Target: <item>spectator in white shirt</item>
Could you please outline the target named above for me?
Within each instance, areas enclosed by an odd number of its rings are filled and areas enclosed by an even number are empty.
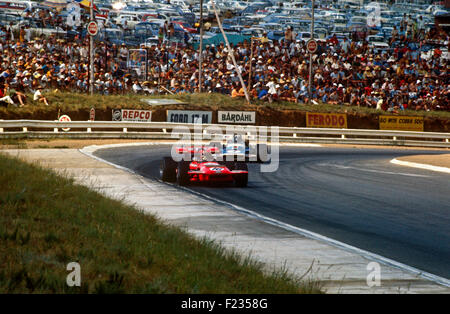
[[[47,106],[49,105],[47,100],[46,97],[44,97],[41,91],[42,91],[42,86],[39,86],[35,92],[34,95],[34,101],[42,102]]]

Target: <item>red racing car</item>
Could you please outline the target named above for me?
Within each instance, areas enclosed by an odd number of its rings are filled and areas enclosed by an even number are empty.
[[[248,182],[248,169],[247,164],[239,162],[226,162],[206,161],[200,160],[175,162],[171,157],[164,157],[161,164],[160,171],[160,176],[163,181],[168,182],[175,182],[179,185],[184,186],[194,182],[209,183],[234,183],[235,186],[240,187],[246,187]]]

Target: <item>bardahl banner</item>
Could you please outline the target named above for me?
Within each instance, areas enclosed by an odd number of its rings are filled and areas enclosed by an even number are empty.
[[[167,122],[182,123],[194,123],[211,124],[212,120],[212,111],[199,111],[177,110],[167,110]]]
[[[309,113],[309,111],[306,115],[306,127],[325,128],[347,128],[347,114],[329,113]]]
[[[379,116],[379,126],[380,130],[391,130],[414,131],[419,131],[424,132],[424,122],[423,117],[398,116]]]
[[[124,109],[123,109],[113,109],[112,112],[112,120],[115,121],[119,121],[140,122],[150,122],[151,120],[152,112],[149,110]]]
[[[218,123],[226,123],[241,124],[239,123],[246,124],[255,124],[256,122],[256,114],[255,112],[243,111],[218,111]]]

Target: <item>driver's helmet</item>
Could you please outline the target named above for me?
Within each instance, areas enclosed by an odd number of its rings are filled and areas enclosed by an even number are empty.
[[[237,134],[234,136],[234,141],[237,142],[241,142],[243,141],[242,136],[243,135]]]

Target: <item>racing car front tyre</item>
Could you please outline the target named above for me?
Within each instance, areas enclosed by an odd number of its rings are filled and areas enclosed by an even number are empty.
[[[209,146],[211,147],[215,147],[221,151],[222,151],[223,147],[222,143],[220,142],[210,142]]]
[[[178,185],[183,186],[187,185],[189,182],[189,175],[188,173],[189,169],[189,165],[190,163],[185,161],[181,161],[178,163],[176,177],[176,181]]]
[[[246,174],[239,174],[235,175],[234,180],[234,182],[236,187],[246,187],[248,183],[248,173],[244,173]],[[239,170],[248,171],[248,167],[246,163],[241,163],[239,162],[234,164],[234,170]]]
[[[161,163],[160,168],[160,176],[162,181],[167,182],[175,182],[177,178],[176,179],[176,175],[177,163],[170,157],[164,157]]]

